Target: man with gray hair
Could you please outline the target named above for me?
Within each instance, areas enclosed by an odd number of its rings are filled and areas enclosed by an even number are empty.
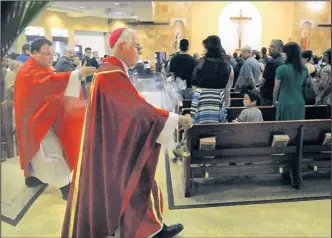
[[[246,45],[248,46],[244,46],[241,52],[241,57],[245,60],[243,65],[241,69],[237,80],[235,85],[235,89],[239,91],[254,90],[259,83],[259,80],[260,70],[258,62],[253,56],[253,50],[250,46]]]
[[[273,96],[275,77],[277,68],[281,65],[285,63],[285,59],[282,55],[283,49],[283,43],[281,40],[277,39],[273,39],[269,47],[269,54],[272,58],[272,59],[268,61],[265,67],[263,74],[263,78],[260,86],[261,102],[261,106],[271,106],[273,102]]]
[[[155,179],[155,175],[159,157],[161,145],[170,148],[174,130],[178,125],[184,129],[188,129],[193,125],[190,116],[178,115],[155,107],[142,98],[129,79],[128,69],[135,67],[142,50],[137,33],[131,29],[121,28],[110,33],[109,45],[112,50],[112,56],[104,59],[105,63],[101,65],[94,77],[87,106],[84,128],[82,135],[81,150],[74,180],[67,205],[62,234],[62,238],[75,237],[107,237],[113,235],[119,228],[121,237],[172,237],[183,231],[183,225],[179,224],[166,226],[163,217],[163,202],[161,190]]]
[[[73,47],[66,46],[64,52],[64,56],[60,57],[60,58],[56,64],[55,67],[56,72],[70,72],[75,70],[75,65],[74,67],[73,60],[75,55],[75,51]]]

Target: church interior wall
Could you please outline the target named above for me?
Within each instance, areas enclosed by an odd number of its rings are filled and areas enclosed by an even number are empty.
[[[75,45],[75,30],[79,30],[101,32],[109,32],[119,27],[130,27],[137,30],[143,49],[142,59],[149,58],[153,67],[154,63],[154,54],[156,51],[167,52],[168,55],[174,52],[174,36],[175,32],[174,28],[171,24],[165,25],[134,25],[128,26],[123,20],[113,20],[109,25],[107,19],[93,17],[75,18],[69,17],[64,13],[50,11],[46,10],[37,17],[30,25],[33,26],[44,27],[47,38],[52,39],[51,32],[51,28],[64,28],[68,30],[69,38],[69,45]],[[268,47],[271,39],[278,38],[286,42],[291,40],[301,43],[300,28],[300,20],[314,20],[316,24],[331,21],[331,2],[324,2],[324,7],[312,9],[308,2],[250,2],[257,8],[261,15],[262,21],[262,46]],[[183,37],[189,39],[191,46],[189,54],[198,53],[202,53],[202,41],[209,35],[219,35],[219,18],[223,10],[230,2],[195,2],[191,2],[155,2],[154,7],[154,12],[155,22],[166,22],[171,23],[172,19],[176,19],[181,18],[186,20]],[[331,33],[330,28],[322,28],[314,27],[309,37],[310,44],[309,47],[313,49],[314,53],[319,54],[330,46]],[[21,52],[21,45],[26,42],[25,35],[21,34],[16,43],[17,52]],[[105,37],[105,49],[108,49],[108,33]]]
[[[45,31],[46,38],[52,40],[51,28],[62,28],[68,30],[68,45],[75,45],[75,30],[89,31],[100,32],[108,32],[108,24],[107,19],[103,18],[89,17],[79,18],[75,18],[69,17],[64,13],[45,10],[29,25],[39,27],[44,27]],[[17,41],[17,52],[21,54],[21,48],[24,43],[26,43],[26,38],[23,32],[19,37]]]
[[[279,38],[286,42],[292,36],[292,24],[288,23],[293,21],[294,2],[250,2],[256,7],[260,13],[262,18],[262,46],[268,47],[272,38]],[[192,2],[192,24],[196,27],[192,27],[192,41],[193,51],[200,53],[202,52],[202,41],[209,35],[218,35],[219,27],[219,18],[223,10],[230,2]]]
[[[321,55],[323,51],[331,47],[331,28],[329,27],[321,28],[323,27],[317,27],[318,24],[325,23],[331,23],[331,2],[326,1],[322,2],[315,3],[315,2],[308,3],[310,2],[296,2],[295,5],[294,17],[293,26],[293,38],[292,40],[300,44],[301,40],[301,23],[300,25],[301,20],[307,20],[314,21],[314,28],[311,29],[308,39],[309,41],[309,49],[313,50],[314,54]]]

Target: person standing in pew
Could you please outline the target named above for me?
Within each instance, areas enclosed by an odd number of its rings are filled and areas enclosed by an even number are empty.
[[[305,102],[303,90],[303,87],[307,78],[309,74],[308,70],[302,62],[302,58],[300,46],[294,42],[290,42],[285,45],[284,50],[286,56],[286,61],[284,65],[279,66],[276,72],[276,76],[273,97],[274,106],[277,106],[276,120],[305,120]]]
[[[247,109],[242,110],[240,114],[233,122],[258,122],[263,121],[263,119],[262,112],[255,106],[259,105],[259,96],[257,91],[253,90],[250,90],[246,92],[244,96],[243,103],[246,108]]]
[[[319,84],[320,91],[318,97],[317,96],[315,105],[331,105],[331,49],[328,49],[328,50],[324,52],[324,62],[326,62],[326,66],[321,70],[320,75],[320,80],[318,86]]]
[[[279,66],[284,64],[285,61],[281,54],[283,50],[283,43],[281,40],[275,39],[273,41],[272,39],[269,49],[269,55],[272,56],[272,59],[267,61],[266,65],[264,69],[263,76],[260,86],[261,104],[261,106],[271,106],[273,103],[273,94],[275,78],[276,71]]]
[[[239,77],[238,78],[234,86],[236,91],[240,91],[243,93],[248,90],[251,90],[256,89],[256,84],[257,86],[260,82],[260,70],[258,62],[253,56],[253,51],[252,47],[248,46],[244,46],[241,52],[242,57],[245,59],[244,63],[240,71]]]
[[[205,56],[200,59],[193,72],[192,79],[192,85],[194,90],[194,94],[191,106],[191,115],[194,123],[198,124],[205,123],[212,123],[227,122],[227,114],[226,107],[230,106],[230,91],[233,84],[234,74],[233,69],[230,65],[229,60],[225,51],[221,46],[220,37],[213,35],[203,41],[203,45],[205,49]]]

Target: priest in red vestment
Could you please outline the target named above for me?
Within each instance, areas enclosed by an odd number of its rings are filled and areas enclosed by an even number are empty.
[[[161,145],[167,146],[178,124],[186,130],[192,126],[191,117],[182,116],[156,108],[142,98],[129,80],[127,69],[136,65],[141,48],[137,34],[133,30],[121,28],[112,32],[109,41],[113,56],[105,59],[95,75],[90,91],[82,138],[81,150],[69,195],[62,233],[63,238],[74,237],[104,238],[113,235],[118,228],[122,237],[171,237],[181,232],[184,227],[180,224],[166,226],[163,220],[163,203],[161,191],[155,180],[155,176]]]
[[[53,61],[53,51],[52,42],[46,39],[38,39],[32,43],[31,48],[32,55],[22,67],[17,74],[14,89],[14,100],[16,127],[18,145],[18,149],[21,167],[24,171],[26,185],[32,187],[44,183],[55,186],[61,190],[64,199],[67,199],[69,191],[71,176],[71,172],[76,166],[80,145],[86,106],[80,92],[80,78],[93,74],[96,70],[94,67],[83,67],[79,70],[65,73],[54,73],[50,67]]]

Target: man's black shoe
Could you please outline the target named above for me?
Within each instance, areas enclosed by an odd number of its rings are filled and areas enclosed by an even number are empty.
[[[38,179],[39,178],[33,177],[32,176],[30,177],[25,178],[25,184],[29,187],[36,187],[36,186],[44,184],[43,182]]]
[[[155,235],[154,238],[166,238],[173,237],[181,232],[184,228],[182,224],[177,224],[169,226],[166,226],[164,223],[163,226],[162,230]]]
[[[68,199],[68,197],[70,189],[70,182],[69,184],[61,188],[60,189],[62,193],[63,197],[62,198],[67,201]]]

